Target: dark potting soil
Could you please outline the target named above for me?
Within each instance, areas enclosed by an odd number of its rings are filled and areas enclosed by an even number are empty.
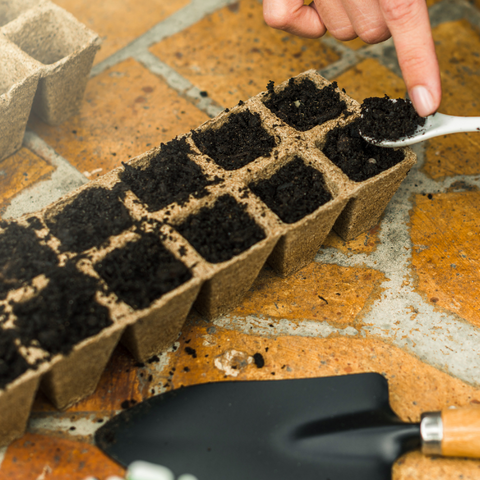
[[[280,169],[271,177],[249,186],[254,193],[261,198],[264,203],[286,223],[293,223],[301,219],[332,199],[332,196],[326,187],[322,173],[310,166],[306,165],[300,157],[296,157],[292,161]]]
[[[276,94],[274,90],[274,84],[271,80],[267,86],[268,94],[267,98],[264,102],[265,106],[287,124],[300,131],[306,131],[311,129],[316,126],[338,117],[347,110],[347,106],[345,102],[340,99],[340,94],[336,91],[337,83],[335,82],[321,89],[318,88],[314,82],[309,79],[304,79],[297,83],[293,78],[289,80],[288,87]]]
[[[212,208],[205,207],[195,214],[190,216],[181,224],[175,227],[206,260],[212,263],[219,263],[228,260],[244,251],[265,238],[265,233],[248,214],[245,206],[237,203],[234,198],[228,195],[222,195]]]
[[[133,221],[127,209],[120,200],[124,192],[124,187],[120,184],[110,190],[100,187],[91,188],[83,191],[70,203],[65,206],[61,212],[45,220],[53,235],[61,241],[61,251],[81,252],[93,247],[98,247],[113,235],[117,235],[132,226]]]
[[[174,202],[181,204],[185,203],[190,197],[200,198],[208,195],[207,186],[218,183],[221,179],[208,180],[199,166],[189,159],[188,154],[193,153],[186,140],[182,138],[173,140],[166,144],[162,144],[160,153],[151,159],[150,164],[144,169],[136,168],[123,163],[124,171],[120,173],[120,178],[151,211],[156,211]]]
[[[15,223],[4,224],[5,231],[0,236],[0,299],[5,298],[9,290],[19,288],[23,282],[28,281],[41,274],[47,272],[58,264],[58,259],[55,253],[47,246],[41,244],[33,229],[19,225]]]
[[[344,127],[336,127],[327,134],[326,142],[322,152],[347,175],[353,181],[360,182],[372,177],[388,169],[401,162],[404,158],[404,151],[379,147],[370,144],[363,139],[359,132],[359,125],[361,120],[359,119]]]
[[[416,131],[417,127],[425,125],[425,118],[419,116],[415,110],[411,101],[400,98],[392,101],[386,94],[383,98],[377,97],[373,97],[365,99],[361,107],[362,117],[359,128],[363,135],[378,141],[387,140],[396,140],[403,137],[409,137]]]
[[[110,252],[105,259],[98,263],[95,268],[111,290],[123,301],[136,309],[146,308],[155,300],[189,280],[192,276],[190,270],[180,261],[173,256],[163,245],[157,234],[151,233],[145,233],[139,240],[129,243],[124,247]]]
[[[37,340],[42,348],[52,354],[62,353],[67,354],[77,343],[98,333],[105,328],[112,324],[107,308],[97,303],[94,296],[98,286],[98,280],[79,272],[72,264],[68,264],[64,267],[58,267],[48,275],[49,284],[34,297],[24,302],[13,304],[13,312],[17,317],[14,323],[18,331],[22,343],[28,345]]]
[[[29,366],[25,359],[20,355],[14,342],[16,337],[15,331],[12,329],[8,329],[4,330],[0,330],[0,390],[5,388],[5,386],[23,374],[29,367]]]
[[[215,161],[218,165],[226,170],[236,170],[252,162],[257,158],[270,155],[276,144],[276,139],[263,128],[259,114],[246,110],[236,114],[232,114],[224,125],[217,129],[212,128],[202,132],[196,131],[192,131],[192,136],[195,143],[202,153],[207,155]]]

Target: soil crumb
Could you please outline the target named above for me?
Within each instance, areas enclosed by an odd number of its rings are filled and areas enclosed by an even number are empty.
[[[19,288],[23,282],[32,280],[36,276],[47,272],[58,265],[58,259],[54,251],[50,249],[47,245],[42,245],[32,228],[28,228],[14,223],[9,223],[5,222],[2,226],[5,230],[0,236],[0,299],[6,298],[9,290]]]
[[[270,178],[249,186],[254,193],[275,213],[286,223],[295,223],[332,199],[332,195],[327,189],[321,172],[308,165],[299,157],[295,157],[292,161],[280,169]]]
[[[362,116],[359,128],[363,135],[371,138],[376,141],[389,140],[393,141],[404,137],[408,137],[414,134],[418,126],[423,126],[426,119],[418,115],[413,106],[410,100],[402,99],[401,98],[393,100],[386,94],[383,98],[377,97],[372,97],[365,99],[361,107]]]
[[[204,207],[197,213],[190,216],[181,224],[175,227],[189,242],[203,258],[212,263],[218,263],[226,261],[243,252],[265,238],[265,233],[247,213],[245,205],[238,204],[232,196],[222,195],[212,208]]]
[[[252,162],[257,158],[269,156],[276,145],[276,139],[263,128],[259,114],[246,111],[231,115],[228,119],[226,123],[219,128],[214,127],[202,132],[196,131],[192,131],[192,136],[195,143],[201,152],[212,158],[218,165],[226,170],[236,170]]]
[[[190,197],[201,198],[208,194],[207,186],[218,183],[221,179],[208,180],[198,165],[187,156],[194,153],[184,138],[172,140],[166,144],[162,144],[160,152],[152,158],[147,167],[133,167],[124,163],[124,171],[120,173],[120,178],[147,207],[149,211],[157,211],[173,203],[184,204]]]
[[[0,330],[0,390],[5,388],[5,386],[23,374],[30,367],[26,361],[20,354],[14,342],[17,335],[13,329],[6,329],[4,330]]]
[[[123,301],[135,309],[143,309],[148,307],[153,301],[187,281],[193,276],[185,265],[174,257],[174,255],[165,248],[157,233],[145,233],[136,241],[128,243],[125,247],[114,250],[107,255],[105,259],[98,263],[94,268],[106,282],[109,288]]]
[[[299,131],[306,131],[311,129],[316,126],[338,117],[347,109],[346,103],[340,99],[340,95],[337,89],[336,81],[320,90],[315,83],[309,79],[303,79],[297,83],[293,78],[289,80],[287,88],[277,93],[274,91],[274,84],[272,81],[267,85],[268,95],[264,103],[274,114],[286,123]]]
[[[262,354],[260,353],[255,353],[253,356],[254,362],[257,368],[263,368],[265,364],[264,358]]]
[[[370,144],[363,139],[359,132],[360,118],[345,127],[337,127],[329,132],[327,136],[325,145],[322,150],[325,155],[335,164],[352,180],[356,182],[360,182],[372,177],[388,169],[401,162],[404,158],[404,153],[402,150],[378,147]]]
[[[133,225],[133,221],[127,209],[120,200],[123,194],[123,189],[122,185],[118,185],[111,190],[100,187],[94,187],[83,191],[70,203],[65,206],[59,213],[48,216],[45,220],[53,235],[61,241],[61,251],[81,252],[93,247],[99,247],[111,236],[119,234]]]
[[[48,275],[49,283],[36,296],[24,302],[18,303],[13,303],[13,312],[17,318],[14,322],[20,338],[24,345],[33,345],[37,343],[50,354],[68,354],[75,345],[87,338],[91,337],[112,324],[107,308],[97,303],[95,297],[98,286],[98,280],[79,272],[71,262],[64,267],[58,267]]]

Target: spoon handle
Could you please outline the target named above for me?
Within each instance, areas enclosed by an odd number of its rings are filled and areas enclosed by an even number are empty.
[[[435,128],[437,135],[453,133],[466,132],[480,131],[480,117],[470,117],[454,116],[437,113],[431,117],[431,123],[433,128]]]

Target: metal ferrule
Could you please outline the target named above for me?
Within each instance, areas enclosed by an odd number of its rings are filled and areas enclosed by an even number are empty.
[[[420,426],[420,431],[422,443],[422,453],[429,455],[441,455],[442,451],[443,429],[443,424],[441,416],[441,412],[427,412],[422,414]]]

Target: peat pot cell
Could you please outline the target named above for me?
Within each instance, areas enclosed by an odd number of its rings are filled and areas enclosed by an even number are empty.
[[[276,139],[266,131],[262,125],[260,114],[245,110],[239,113],[231,114],[226,122],[219,128],[212,128],[202,131],[193,131],[192,136],[199,150],[213,159],[218,165],[226,170],[237,170],[259,158],[269,156],[276,145]]]
[[[81,252],[93,247],[98,247],[111,236],[119,234],[133,225],[133,221],[127,209],[120,200],[122,193],[122,188],[119,183],[112,191],[101,187],[95,187],[84,190],[72,201],[64,206],[62,210],[46,216],[45,221],[52,234],[61,241],[61,251]]]
[[[68,264],[64,267],[58,267],[48,275],[48,284],[33,297],[23,302],[13,303],[13,313],[16,317],[14,324],[22,344],[27,345],[38,344],[46,351],[53,355],[60,353],[67,355],[74,346],[85,339],[95,335],[112,324],[107,308],[97,303],[95,298],[98,285],[98,279],[79,272],[72,264]]]
[[[372,145],[365,141],[361,136],[359,132],[359,124],[361,120],[359,119],[344,127],[337,127],[330,131],[327,135],[325,144],[322,150],[324,154],[348,176],[352,180],[356,182],[360,182],[371,178],[401,162],[404,158],[404,152],[400,150],[380,147]]]
[[[188,217],[182,224],[175,226],[176,230],[188,240],[201,256],[211,263],[219,263],[229,260],[247,250],[255,244],[266,238],[264,231],[247,213],[245,205],[237,203],[235,199],[228,195],[222,195],[212,208],[204,207],[195,214]]]
[[[332,195],[326,187],[322,173],[307,164],[299,157],[295,157],[292,161],[280,169],[271,177],[248,186],[283,222],[288,224],[295,223],[314,211],[332,199]]]
[[[114,250],[95,266],[96,270],[119,299],[123,301],[135,309],[143,309],[149,307],[151,303],[189,280],[193,276],[188,268],[164,247],[158,235],[154,233],[145,233],[137,241],[131,242],[122,248]]]
[[[15,344],[16,335],[14,329],[6,329],[4,330],[0,329],[0,391],[6,387],[10,383],[23,374],[29,367],[28,363],[26,361],[20,354]],[[0,318],[2,316],[0,311]]]
[[[32,74],[32,66],[23,64],[23,57],[14,57],[16,48],[12,44],[8,44],[10,48],[4,48],[4,43],[0,47],[0,64],[2,67],[0,70],[0,96],[8,92],[15,84],[23,82],[28,77]],[[1,0],[0,1],[0,10],[2,6]],[[0,13],[0,23],[1,21],[1,11]]]
[[[39,0],[4,0],[0,2],[0,27],[1,27],[14,20],[25,11],[29,9],[34,7],[39,4]]]
[[[267,85],[268,95],[264,103],[276,116],[292,127],[299,131],[307,131],[330,120],[337,118],[347,109],[346,103],[340,99],[340,95],[337,90],[337,83],[335,82],[321,89],[310,79],[305,78],[298,82],[292,77],[288,83],[288,87],[277,93],[275,91],[273,81]]]
[[[120,174],[120,178],[151,211],[157,211],[173,203],[183,204],[192,196],[200,199],[208,194],[206,187],[219,182],[219,179],[208,180],[202,172],[201,168],[187,156],[193,152],[184,138],[179,140],[175,139],[166,144],[162,144],[160,153],[151,158],[147,167],[136,168],[124,163],[124,170]]]
[[[26,227],[13,223],[9,224],[5,222],[1,226],[5,229],[0,235],[0,299],[5,298],[9,290],[19,288],[23,282],[32,280],[36,276],[46,272],[58,265],[58,259],[55,253],[47,246],[41,244],[32,227]]]

